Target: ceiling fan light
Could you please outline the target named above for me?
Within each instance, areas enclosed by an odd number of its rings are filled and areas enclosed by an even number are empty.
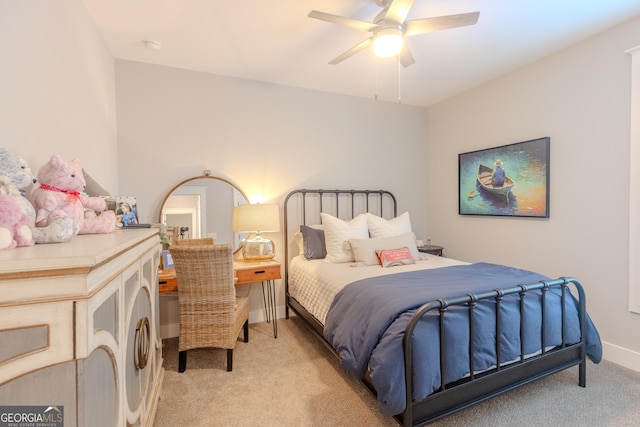
[[[373,49],[376,56],[381,57],[391,57],[399,54],[402,48],[403,40],[401,31],[396,28],[385,28],[376,33],[373,45]]]

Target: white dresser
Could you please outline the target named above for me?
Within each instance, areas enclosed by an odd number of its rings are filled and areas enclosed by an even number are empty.
[[[106,234],[77,236],[67,243],[37,245],[0,252],[0,406],[58,406],[64,409],[64,426],[152,426],[163,380],[162,347],[159,330],[158,287],[157,274],[159,261],[160,245],[156,229],[119,230]]]

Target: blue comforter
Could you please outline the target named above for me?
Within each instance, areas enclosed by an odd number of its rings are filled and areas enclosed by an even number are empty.
[[[362,380],[368,365],[372,381],[376,389],[381,412],[389,416],[401,413],[405,407],[404,364],[402,344],[405,329],[413,312],[426,302],[523,284],[532,284],[549,278],[533,272],[494,264],[479,263],[470,265],[448,267],[400,273],[361,280],[348,285],[337,294],[326,317],[324,336],[339,354],[342,366],[358,378]],[[436,313],[430,313],[423,317],[414,332],[414,399],[420,401],[440,387],[439,331]],[[468,345],[469,341],[468,310],[458,307],[447,310],[445,325],[447,337],[445,375],[446,384],[469,375]],[[474,324],[476,328],[474,362],[477,372],[496,366],[494,301],[479,302],[475,311]],[[520,328],[519,295],[506,296],[502,304],[501,338],[500,342],[501,364],[516,360],[520,355]],[[529,292],[525,298],[524,354],[532,354],[541,350],[540,292]],[[560,290],[547,291],[545,338],[547,347],[561,344],[561,331]],[[567,313],[566,340],[569,345],[580,341],[580,328],[575,299],[567,298],[565,308]],[[587,316],[587,354],[593,362],[598,363],[603,355],[599,334],[591,321]]]

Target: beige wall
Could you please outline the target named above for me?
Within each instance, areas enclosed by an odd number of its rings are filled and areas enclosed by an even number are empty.
[[[59,154],[68,160],[76,157],[98,182],[113,192],[118,190],[115,97],[114,80],[114,61],[81,3],[77,0],[32,0],[28,1],[0,1],[0,118],[0,145],[25,158],[35,172],[54,154]]]
[[[393,191],[398,196],[400,213],[409,210],[418,233],[425,233],[424,160],[426,156],[424,117],[424,109],[415,107],[331,94],[134,62],[116,60],[119,172],[122,192],[137,196],[141,218],[157,221],[161,200],[167,191],[184,179],[201,174],[207,169],[236,183],[247,195],[251,202],[281,202],[293,188],[382,188]]]
[[[145,221],[157,221],[161,202],[167,191],[186,178],[200,175],[206,169],[237,184],[253,202],[282,203],[288,193],[295,188],[325,188],[387,189],[397,194],[399,214],[409,210],[416,233],[426,234],[426,198],[424,194],[424,160],[426,156],[424,118],[424,109],[392,103],[343,96],[128,61],[116,60],[116,73],[120,188],[123,193],[137,196],[139,216]],[[169,336],[177,332],[176,303],[164,298],[161,309],[169,323],[163,323],[163,334]],[[258,284],[251,293],[251,322],[263,319],[262,302]],[[276,258],[282,262],[284,253],[281,233],[269,233],[276,246]],[[284,292],[282,282],[277,285],[279,314],[284,315]]]
[[[630,57],[623,51],[640,44],[640,18],[635,20],[428,109],[427,114],[427,183],[429,228],[434,239],[446,247],[448,255],[462,260],[502,263],[535,270],[554,277],[565,275],[578,278],[586,288],[589,311],[605,342],[605,357],[640,371],[640,315],[628,312],[628,262],[630,95]],[[543,137],[551,136],[551,195],[549,219],[525,219],[458,216],[457,162],[459,153]]]

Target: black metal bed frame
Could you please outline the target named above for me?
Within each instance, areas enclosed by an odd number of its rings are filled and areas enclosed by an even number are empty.
[[[578,385],[586,387],[586,306],[584,290],[575,278],[562,278],[532,284],[519,284],[510,288],[497,289],[477,294],[469,294],[455,298],[441,299],[424,304],[414,313],[405,331],[403,344],[405,362],[406,410],[395,418],[404,426],[421,426],[515,388],[579,364]],[[526,357],[522,343],[519,360],[506,364],[496,363],[496,368],[477,374],[473,359],[473,339],[469,344],[469,376],[452,384],[445,384],[443,374],[447,358],[445,350],[446,337],[444,323],[447,311],[452,307],[464,307],[469,313],[469,336],[474,337],[474,311],[479,301],[490,300],[495,303],[496,337],[500,337],[500,306],[504,298],[513,295],[519,297],[521,326],[524,322],[524,302],[528,292],[539,292],[541,296],[541,348],[536,356]],[[316,210],[312,219],[319,221],[319,215],[327,205],[324,199],[329,198],[330,212],[337,216],[346,212],[347,220],[352,218],[358,213],[371,211],[371,198],[378,199],[380,205],[376,213],[381,216],[397,217],[397,204],[394,194],[384,190],[302,190],[293,190],[284,200],[286,316],[288,320],[290,308],[308,323],[312,329],[332,351],[337,356],[335,351],[323,336],[323,325],[289,294],[288,281],[289,249],[289,233],[293,223],[298,227],[307,223],[307,206],[313,203]],[[412,336],[415,328],[421,318],[431,312],[438,312],[440,329],[440,369],[442,381],[439,389],[420,402],[414,402],[412,395]],[[546,317],[545,308],[545,297],[548,289],[559,288],[561,292],[562,344],[547,350],[544,333]],[[575,288],[577,294],[581,341],[570,346],[565,341],[565,308],[566,294],[570,285]],[[292,199],[298,201],[296,222],[290,221],[289,210]],[[499,342],[496,338],[496,360],[501,361]],[[375,393],[369,377],[362,381]],[[350,206],[346,211],[340,209],[340,201]],[[385,211],[385,203],[390,205]]]

